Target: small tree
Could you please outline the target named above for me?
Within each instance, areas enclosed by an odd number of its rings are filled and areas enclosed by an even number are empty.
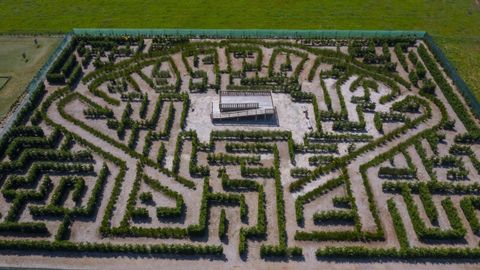
[[[196,55],[195,55],[193,60],[193,64],[195,68],[198,68],[199,66],[199,57]]]
[[[417,72],[416,72],[412,70],[411,72],[410,70],[409,77],[409,78],[412,84],[416,86],[418,85],[419,78],[418,77]]]
[[[354,143],[353,143],[349,144],[349,145],[347,149],[348,153],[351,153],[356,150],[356,147]]]
[[[425,93],[434,95],[435,94],[435,90],[436,86],[434,82],[430,79],[426,79],[428,80],[425,80],[423,86],[421,87],[421,91]]]

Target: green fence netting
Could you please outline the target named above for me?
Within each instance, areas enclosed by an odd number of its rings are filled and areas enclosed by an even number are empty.
[[[365,30],[282,30],[260,29],[173,29],[85,29],[73,29],[73,34],[78,35],[103,36],[171,36],[194,37],[238,38],[333,38],[337,39],[360,38],[397,38],[402,37],[421,38],[425,35],[425,31],[399,31]]]
[[[435,56],[442,66],[445,72],[452,80],[454,85],[459,89],[461,93],[472,108],[478,117],[480,117],[480,104],[474,93],[470,89],[465,82],[458,74],[455,67],[449,61],[443,52],[436,44],[431,36],[427,32],[423,38]]]

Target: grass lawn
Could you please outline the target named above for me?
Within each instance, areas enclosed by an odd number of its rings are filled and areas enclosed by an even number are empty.
[[[76,27],[105,28],[109,27],[126,28],[272,28],[295,29],[378,29],[425,30],[432,34],[445,51],[450,60],[456,65],[463,77],[480,98],[480,0],[351,0],[347,1],[319,0],[249,0],[222,1],[202,0],[132,0],[113,1],[101,0],[79,1],[67,0],[59,1],[49,0],[37,1],[1,0],[0,5],[0,32],[64,32]]]
[[[10,77],[8,76],[4,76],[6,77],[0,77],[0,91],[2,90],[4,86],[5,86],[10,79]]]
[[[61,38],[53,38],[41,37],[37,38],[40,48],[36,47],[33,37],[14,37],[0,36],[0,77],[8,76],[12,77],[0,92],[0,119],[9,111],[11,105],[23,94],[26,87],[38,70],[45,62],[50,54],[58,44]],[[22,55],[25,52],[26,62]],[[0,85],[2,85],[2,79],[0,78]]]

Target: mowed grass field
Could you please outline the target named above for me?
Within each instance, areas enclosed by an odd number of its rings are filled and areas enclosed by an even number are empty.
[[[0,36],[0,77],[11,77],[4,87],[0,89],[0,120],[9,111],[10,107],[24,92],[26,87],[36,73],[46,61],[48,57],[59,43],[61,38],[45,37],[38,37],[37,40],[39,47],[35,45],[33,37],[16,37]],[[0,78],[0,86],[5,82]],[[25,59],[22,57],[25,52]]]
[[[6,77],[0,77],[0,90],[1,92],[1,88],[2,90],[3,88],[10,79],[10,77],[8,76],[4,76]]]
[[[432,34],[458,69],[463,77],[480,98],[480,0],[318,0],[242,0],[228,1],[196,0],[123,0],[116,1],[104,0],[75,1],[71,0],[47,0],[37,1],[1,0],[0,5],[0,32],[9,33],[65,32],[75,27],[94,28],[222,28],[332,29],[425,30]]]

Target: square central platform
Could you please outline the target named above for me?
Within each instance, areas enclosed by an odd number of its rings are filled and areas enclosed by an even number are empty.
[[[212,102],[211,116],[212,120],[217,120],[237,118],[254,117],[271,115],[275,115],[275,108],[272,97],[272,93],[268,91],[219,91],[219,97],[220,97],[218,102]]]

